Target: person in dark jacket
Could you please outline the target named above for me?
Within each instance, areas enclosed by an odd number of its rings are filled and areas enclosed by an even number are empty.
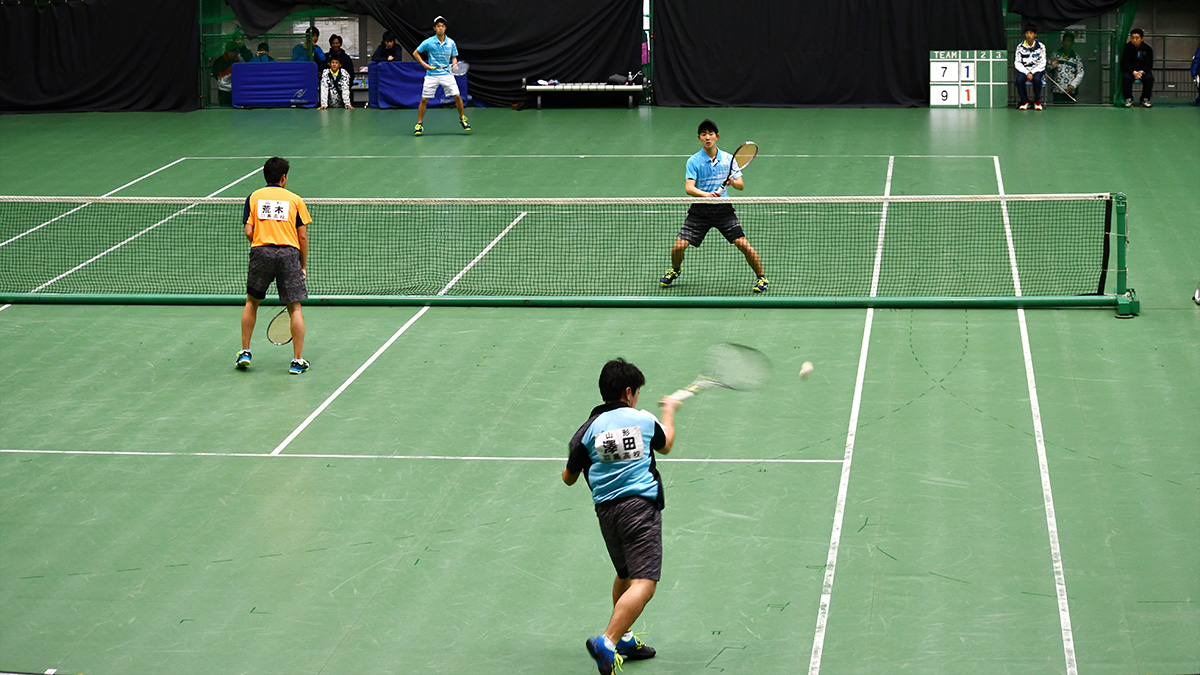
[[[326,64],[331,66],[330,62],[334,56],[338,57],[340,64],[340,68],[350,74],[351,80],[356,70],[352,58],[342,49],[343,40],[338,34],[332,34],[329,39],[330,48],[326,53]]]
[[[1129,42],[1125,45],[1121,61],[1122,90],[1125,108],[1129,108],[1133,106],[1132,84],[1137,80],[1142,81],[1141,106],[1148,108],[1152,107],[1151,101],[1154,81],[1153,70],[1153,49],[1144,42],[1144,31],[1140,28],[1135,28],[1131,30]]]
[[[210,71],[212,76],[218,81],[218,101],[220,105],[225,106],[232,105],[232,65],[240,61],[237,45],[232,40],[226,44],[223,54],[214,59]]]
[[[374,52],[371,58],[371,62],[396,61],[402,60],[402,52],[395,40],[394,34],[389,31],[384,31],[382,38],[382,42]]]

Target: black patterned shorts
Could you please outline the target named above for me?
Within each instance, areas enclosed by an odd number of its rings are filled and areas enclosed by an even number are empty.
[[[272,281],[276,282],[279,299],[285,303],[300,302],[308,297],[300,263],[300,251],[293,246],[266,245],[252,247],[250,251],[247,281],[247,295],[260,300],[264,299]]]
[[[709,230],[715,228],[731,243],[745,234],[731,204],[693,204],[689,209],[686,219],[677,237],[687,241],[693,246],[700,246]]]
[[[618,577],[625,579],[648,579],[657,581],[661,578],[662,556],[662,520],[661,511],[653,500],[642,497],[631,497],[597,504],[595,508],[607,549]]]

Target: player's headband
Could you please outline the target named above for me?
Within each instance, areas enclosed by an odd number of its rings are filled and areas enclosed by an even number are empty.
[[[433,24],[435,25],[439,23],[446,24],[446,20],[443,16],[439,15],[440,16],[435,17]]]

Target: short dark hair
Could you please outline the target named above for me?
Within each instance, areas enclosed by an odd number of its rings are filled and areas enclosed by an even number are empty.
[[[257,49],[260,51],[269,52],[269,45],[267,42],[263,42],[258,45]]]
[[[705,119],[698,125],[697,135],[701,134],[707,131],[711,131],[714,133],[719,133],[717,126],[711,119]]]
[[[1069,40],[1073,42],[1075,39],[1074,33],[1068,31],[1063,33],[1062,38],[1063,42]]]
[[[327,62],[331,63],[337,61],[340,66],[342,61],[340,57],[335,54],[332,54],[328,56]]]
[[[1130,31],[1130,35],[1136,34],[1140,36],[1144,37],[1144,33],[1143,29],[1139,28],[1134,28]]]
[[[644,374],[633,364],[628,362],[622,358],[617,358],[607,362],[602,369],[599,379],[599,387],[602,398],[605,402],[620,401],[627,388],[637,392],[645,383]]]
[[[385,31],[382,36],[382,42],[395,42],[395,38],[394,34],[390,31]]]
[[[332,34],[329,38],[329,42],[332,46],[333,41],[336,40],[340,43],[344,43],[343,38],[336,34]]]
[[[1032,23],[1025,24],[1023,32],[1032,32],[1036,34],[1038,32],[1035,25]]]
[[[290,167],[288,160],[278,157],[272,157],[265,162],[263,170],[264,178],[268,184],[275,184],[280,182],[284,176],[288,174]]]

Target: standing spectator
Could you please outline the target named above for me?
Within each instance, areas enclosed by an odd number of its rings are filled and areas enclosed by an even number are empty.
[[[225,46],[223,54],[214,59],[211,68],[211,74],[218,82],[218,101],[221,106],[232,106],[232,64],[240,61],[236,42],[230,41]]]
[[[320,33],[319,29],[314,26],[306,30],[304,42],[295,46],[292,51],[291,61],[295,62],[312,61],[317,63],[318,69],[325,68],[326,55],[317,43]]]
[[[403,58],[399,47],[396,42],[394,34],[387,30],[383,34],[381,43],[374,52],[371,58],[372,62],[395,61],[399,61]]]
[[[1193,59],[1191,66],[1191,73],[1197,88],[1197,96],[1193,101],[1193,105],[1200,105],[1200,47],[1198,47]],[[1200,304],[1200,298],[1196,301]]]
[[[1074,34],[1070,32],[1065,32],[1062,37],[1061,45],[1051,57],[1050,67],[1056,70],[1056,78],[1055,89],[1056,93],[1066,93],[1073,97],[1084,76],[1084,66],[1081,58],[1073,48],[1074,42]]]
[[[261,42],[257,48],[257,55],[250,60],[250,62],[274,62],[275,60],[269,54],[269,44],[266,42]]]
[[[1030,101],[1026,89],[1026,84],[1031,84],[1033,89],[1033,107],[1039,111],[1043,109],[1041,98],[1044,75],[1047,63],[1047,51],[1045,45],[1036,39],[1037,34],[1036,27],[1032,24],[1027,24],[1024,28],[1024,41],[1018,44],[1015,53],[1014,62],[1017,73],[1015,79],[1020,101],[1018,108],[1027,111],[1030,107]]]
[[[352,108],[350,89],[351,76],[349,71],[340,67],[340,57],[335,54],[330,54],[328,58],[329,68],[323,71],[320,80],[319,108],[324,109],[332,105],[337,107]]]
[[[1141,98],[1141,107],[1152,108],[1151,99],[1153,90],[1154,78],[1152,70],[1153,64],[1153,49],[1144,42],[1144,31],[1140,28],[1135,28],[1131,30],[1129,42],[1125,45],[1121,61],[1122,91],[1124,98],[1124,105],[1127,109],[1133,106],[1133,97],[1132,90],[1134,82],[1140,80],[1142,84]]]
[[[355,71],[354,62],[350,56],[342,49],[343,41],[339,35],[334,34],[329,37],[330,48],[326,54],[326,63],[330,65],[329,63],[335,55],[339,58],[341,69],[349,73],[352,78]]]

